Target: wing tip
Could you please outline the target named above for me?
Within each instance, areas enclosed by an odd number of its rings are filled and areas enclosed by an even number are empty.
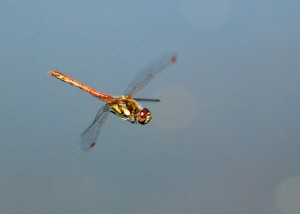
[[[171,61],[172,63],[176,63],[177,59],[177,55],[175,54],[174,53],[171,57]]]
[[[89,146],[90,150],[91,149],[96,145],[96,142],[92,142]]]
[[[165,59],[166,60],[170,62],[171,63],[176,63],[178,59],[178,56],[176,52],[174,51],[169,51],[171,52],[166,52],[163,56]]]
[[[90,150],[95,147],[96,143],[95,141],[90,144],[86,144],[85,142],[81,142],[80,146],[82,151],[86,151],[85,152]]]

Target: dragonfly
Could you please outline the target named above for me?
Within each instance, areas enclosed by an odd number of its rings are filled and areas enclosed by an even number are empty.
[[[177,61],[177,57],[176,54],[170,53],[161,56],[155,60],[139,72],[130,83],[124,92],[124,95],[119,96],[115,96],[105,93],[96,90],[56,70],[47,72],[51,75],[62,81],[70,84],[84,91],[89,93],[104,102],[106,104],[101,107],[92,123],[81,135],[81,141],[80,145],[82,150],[87,151],[95,147],[98,136],[110,112],[122,119],[130,122],[134,124],[138,123],[142,125],[148,124],[152,120],[152,115],[149,109],[142,106],[139,102],[156,102],[160,101],[159,99],[133,98],[133,96],[143,88],[151,80],[159,73]]]

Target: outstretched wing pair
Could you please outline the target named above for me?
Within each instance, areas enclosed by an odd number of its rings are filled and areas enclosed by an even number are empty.
[[[159,73],[166,68],[172,64],[176,62],[177,59],[176,54],[166,54],[155,60],[149,65],[139,72],[125,90],[124,95],[128,95],[133,96],[143,88],[144,88],[147,83],[151,80]],[[92,123],[81,135],[82,140],[81,143],[81,148],[86,151],[94,147],[97,139],[104,123],[109,115],[109,106],[110,105],[106,104],[101,107]],[[135,100],[140,101],[160,101],[155,99],[145,99],[135,98]]]

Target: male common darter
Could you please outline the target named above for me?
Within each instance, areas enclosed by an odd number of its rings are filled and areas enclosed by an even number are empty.
[[[124,95],[120,96],[114,96],[97,91],[74,79],[58,71],[53,71],[47,72],[51,75],[63,81],[81,89],[100,99],[101,100],[106,103],[103,107],[101,107],[92,123],[81,135],[82,140],[81,145],[82,150],[88,150],[94,147],[96,143],[97,138],[102,127],[109,113],[110,112],[123,119],[128,121],[132,123],[136,123],[138,122],[143,125],[149,123],[152,118],[152,114],[148,109],[141,106],[137,101],[160,101],[155,99],[151,99],[133,98],[133,96],[139,91],[157,74],[163,70],[170,65],[176,62],[177,58],[175,54],[166,54],[159,58],[153,62],[147,67],[137,74],[136,76],[126,89]]]

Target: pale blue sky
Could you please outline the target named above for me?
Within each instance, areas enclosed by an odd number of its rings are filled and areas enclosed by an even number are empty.
[[[249,1],[221,0],[132,1],[10,1],[2,0],[0,8],[0,68],[1,72],[0,85],[2,100],[0,107],[0,163],[0,214],[16,214],[49,213],[53,214],[102,213],[154,214],[173,213],[280,214],[298,213],[300,201],[300,129],[300,85],[300,12],[300,1],[259,0]],[[121,94],[137,72],[157,57],[168,51],[175,51],[178,55],[178,62],[156,77],[138,96],[161,99],[162,103],[145,105],[153,112],[153,120],[146,126],[133,125],[111,115],[107,120],[94,150],[87,153],[81,152],[78,145],[80,134],[92,121],[102,103],[93,97],[46,74],[50,70],[58,70],[99,90],[116,95]]]

